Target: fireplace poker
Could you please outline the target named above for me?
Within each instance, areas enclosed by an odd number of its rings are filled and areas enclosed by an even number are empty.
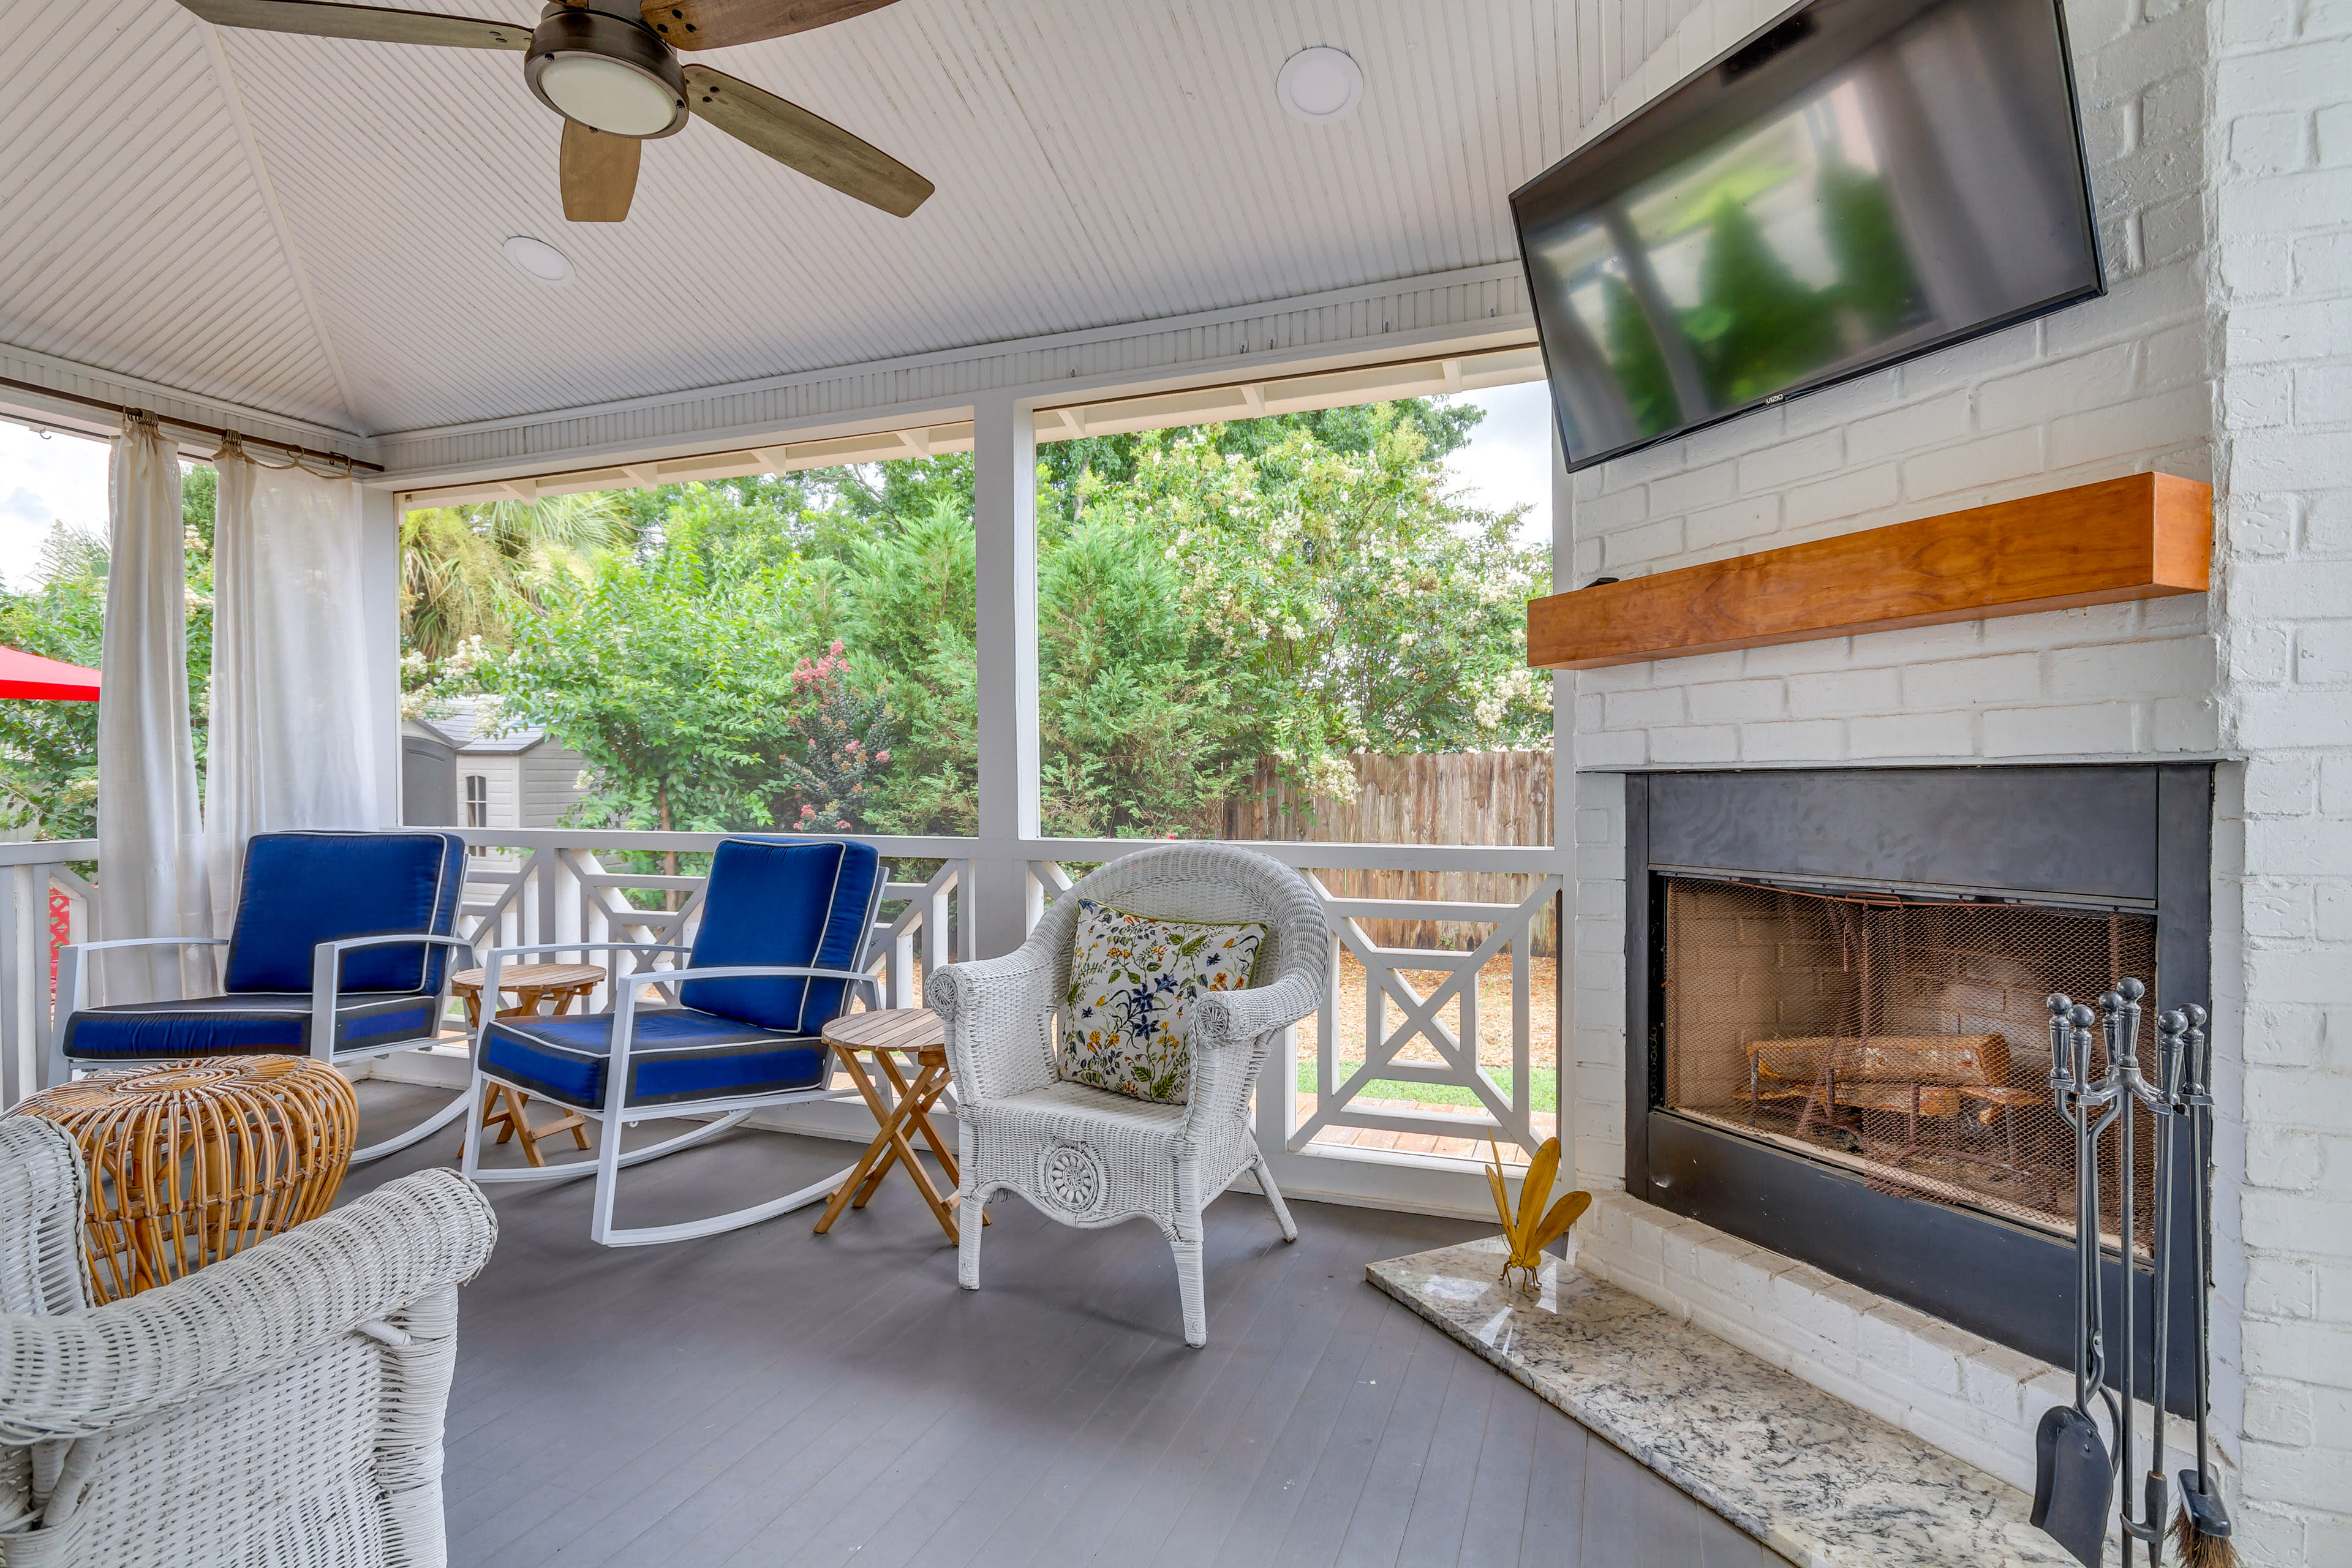
[[[2116,1473],[2123,1482],[2119,1518],[2128,1563],[2130,1540],[2147,1542],[2154,1568],[2168,1522],[2161,1470],[2164,1327],[2162,1302],[2166,1238],[2161,1226],[2152,1237],[2152,1273],[2158,1279],[2157,1331],[2152,1373],[2156,1384],[2153,1447],[2155,1471],[2143,1489],[2143,1515],[2134,1519],[2131,1480],[2135,1474],[2132,1414],[2137,1395],[2137,1339],[2134,1285],[2137,1239],[2136,1103],[2146,1105],[2162,1126],[2170,1106],[2163,1088],[2142,1075],[2136,1053],[2144,984],[2126,976],[2097,1002],[2108,1055],[2107,1082],[2118,1088],[2119,1228],[2122,1286],[2119,1300],[2120,1390],[2122,1415],[2116,1430]],[[2158,1183],[2163,1182],[2163,1142],[2154,1151]]]

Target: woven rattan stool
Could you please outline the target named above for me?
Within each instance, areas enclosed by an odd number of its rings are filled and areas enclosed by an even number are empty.
[[[40,1116],[63,1126],[79,1147],[90,1178],[86,1233],[94,1305],[125,1297],[186,1274],[325,1213],[335,1199],[354,1144],[358,1121],[355,1092],[335,1068],[303,1057],[256,1056],[181,1062],[95,1074],[29,1097],[11,1114]]]

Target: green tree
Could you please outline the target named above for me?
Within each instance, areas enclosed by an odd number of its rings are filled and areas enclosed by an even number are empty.
[[[897,737],[887,788],[872,810],[872,820],[898,833],[971,833],[977,830],[976,542],[967,492],[960,496],[935,462],[902,494],[923,509],[909,515],[877,514],[875,535],[857,545],[846,570],[848,646],[856,651],[863,678],[888,703]]]
[[[409,511],[402,521],[402,601],[404,645],[431,661],[445,660],[471,640],[501,647],[520,613],[538,608],[555,584],[584,578],[600,554],[624,547],[633,535],[627,514],[613,492],[591,493]]]
[[[0,699],[0,826],[31,829],[41,838],[80,838],[95,835],[97,801],[97,703]],[[108,543],[98,533],[54,523],[37,558],[35,584],[23,592],[0,592],[0,645],[93,668],[100,668],[108,559]],[[212,542],[217,478],[211,467],[196,466],[184,473],[183,489],[187,581],[187,678],[194,754],[200,776],[205,762],[212,626]]]
[[[1298,427],[1257,458],[1223,452],[1215,427],[1155,433],[1142,452],[1132,485],[1104,488],[1087,502],[1087,517],[1118,516],[1127,527],[1152,535],[1180,580],[1179,600],[1207,643],[1206,669],[1223,692],[1230,722],[1224,754],[1238,765],[1268,755],[1307,787],[1343,794],[1353,786],[1347,752],[1475,749],[1530,742],[1549,732],[1548,689],[1524,668],[1524,602],[1541,584],[1542,553],[1513,543],[1517,514],[1483,512],[1454,502],[1421,425],[1391,406],[1360,451],[1337,450]]]
[[[1077,837],[1216,830],[1219,809],[1242,764],[1234,753],[1227,692],[1211,646],[1183,605],[1181,578],[1153,531],[1135,527],[1114,509],[1090,514],[1042,555],[1039,578],[1041,815],[1047,833]]]
[[[481,678],[508,720],[541,724],[583,757],[595,786],[578,815],[602,826],[712,832],[768,826],[776,783],[772,757],[772,717],[791,706],[792,643],[799,624],[796,585],[786,573],[771,570],[740,581],[713,581],[682,553],[651,566],[611,555],[597,562],[586,581],[561,580],[549,584],[540,612],[516,620],[510,647],[481,667]]]
[[[1522,601],[1540,586],[1544,558],[1511,542],[1517,516],[1467,510],[1446,495],[1443,457],[1465,441],[1479,410],[1422,400],[1049,446],[1040,456],[1040,485],[1061,500],[1040,510],[1039,645],[1042,814],[1047,831],[1079,837],[1213,832],[1233,784],[1269,754],[1302,783],[1347,789],[1346,751],[1472,748],[1534,742],[1549,732],[1548,688],[1524,670]],[[582,820],[645,826],[797,826],[963,835],[977,831],[976,555],[969,458],[950,457],[668,489],[659,512],[635,500],[634,549],[602,561],[585,584],[558,579],[514,627],[511,652],[486,657],[509,712],[542,723],[585,755],[599,783]]]

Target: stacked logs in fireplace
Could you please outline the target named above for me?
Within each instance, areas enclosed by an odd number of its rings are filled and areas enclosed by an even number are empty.
[[[1953,901],[1766,887],[1729,879],[1665,878],[1664,1090],[1668,1108],[1848,1168],[1886,1194],[1973,1208],[2063,1234],[2073,1229],[2074,1135],[2051,1105],[2043,1039],[2048,994],[2098,994],[2117,974],[2154,974],[2157,923],[2150,914],[2011,902]],[[2113,1211],[2118,1197],[2113,1134],[2102,1145],[2102,1189]]]

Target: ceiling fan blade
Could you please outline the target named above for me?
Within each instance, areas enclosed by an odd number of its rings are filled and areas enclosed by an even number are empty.
[[[807,110],[728,75],[698,64],[684,67],[689,110],[747,145],[852,197],[902,217],[911,215],[936,189],[929,181],[870,144]]]
[[[572,222],[622,222],[627,217],[637,182],[643,142],[635,138],[600,132],[575,121],[565,121],[560,157],[560,171],[565,218]]]
[[[646,23],[678,49],[699,49],[754,42],[810,30],[882,8],[895,0],[643,0],[642,16]]]
[[[185,9],[217,26],[322,37],[435,46],[520,50],[527,47],[532,27],[391,8],[327,3],[323,0],[180,0]]]

